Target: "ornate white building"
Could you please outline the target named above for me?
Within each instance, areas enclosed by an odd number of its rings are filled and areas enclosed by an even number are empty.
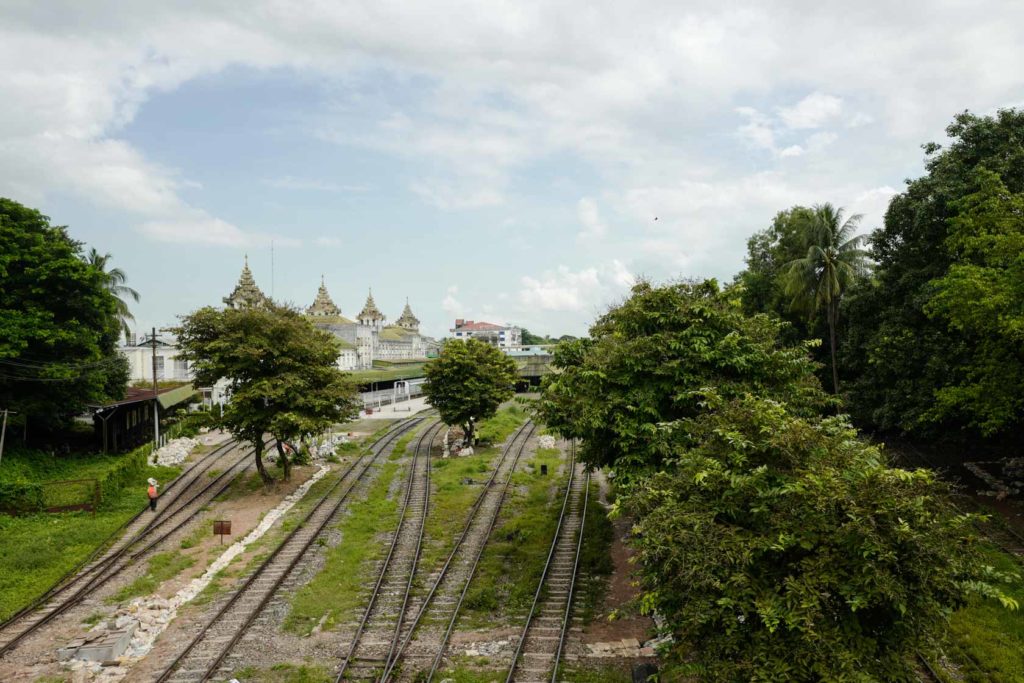
[[[363,308],[354,321],[346,317],[332,299],[323,278],[314,301],[306,310],[306,315],[314,325],[331,333],[340,341],[342,349],[338,361],[339,368],[343,370],[369,369],[375,360],[402,361],[425,359],[437,346],[437,341],[419,334],[419,321],[412,312],[408,300],[402,313],[393,325],[386,325],[386,317],[378,308],[370,291]],[[262,305],[270,300],[258,289],[246,260],[239,281],[231,295],[223,299],[228,307],[239,308]]]

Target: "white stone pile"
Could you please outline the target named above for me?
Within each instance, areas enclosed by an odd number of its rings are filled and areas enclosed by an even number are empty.
[[[512,652],[514,639],[502,639],[502,640],[471,642],[464,651],[464,654],[469,657],[477,657],[481,656],[488,657],[494,656],[506,651]]]
[[[337,433],[332,433],[324,437],[320,440],[310,445],[310,454],[313,459],[321,459],[329,457],[335,453],[336,448],[340,445],[350,441],[349,437],[345,434]]]
[[[166,466],[174,466],[183,462],[187,457],[199,444],[198,440],[187,437],[181,437],[170,441],[155,452],[155,461],[157,465]]]
[[[556,441],[554,436],[548,435],[541,435],[538,440],[539,447],[547,449],[554,448]]]
[[[310,488],[330,471],[329,466],[321,466],[318,471],[274,508],[265,514],[259,524],[242,539],[229,546],[206,570],[200,577],[194,579],[169,599],[152,596],[137,598],[119,608],[112,619],[97,624],[92,630],[122,630],[137,625],[126,652],[118,660],[118,666],[103,667],[100,663],[73,660],[67,664],[68,668],[76,672],[83,671],[81,680],[97,683],[118,683],[128,674],[128,666],[146,656],[151,650],[156,640],[176,616],[178,609],[195,598],[213,579],[218,572],[225,568],[251,544],[260,538],[307,493]]]

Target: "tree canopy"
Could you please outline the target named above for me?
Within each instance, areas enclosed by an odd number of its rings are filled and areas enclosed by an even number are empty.
[[[51,225],[49,219],[37,211],[0,197],[0,319],[0,407],[17,411],[22,418],[44,427],[60,425],[84,411],[89,404],[122,397],[127,381],[127,363],[116,350],[121,325],[116,300],[107,288],[104,274],[85,260],[81,245],[69,236],[66,227]]]
[[[674,661],[690,661],[701,680],[732,681],[913,680],[914,653],[931,650],[944,633],[950,612],[974,594],[993,597],[1015,607],[997,588],[1004,578],[982,563],[970,517],[954,513],[945,501],[946,489],[930,470],[908,471],[887,467],[882,453],[858,439],[856,432],[843,418],[794,417],[782,403],[748,395],[726,403],[711,395],[707,412],[662,435],[676,453],[663,471],[637,483],[624,498],[623,508],[636,519],[634,529],[643,591],[642,604],[659,611],[676,637]]]
[[[464,341],[452,339],[444,343],[437,359],[425,366],[426,380],[423,387],[429,403],[437,410],[445,424],[462,426],[466,445],[472,445],[476,422],[494,415],[501,403],[514,396],[514,385],[518,378],[516,363],[497,347],[472,339]]]
[[[1011,443],[1021,434],[1024,416],[1020,406],[1022,383],[1011,379],[1020,369],[1019,345],[990,327],[970,323],[960,314],[973,306],[993,306],[1012,319],[1012,309],[1002,309],[1006,293],[995,283],[1014,280],[1012,251],[1020,252],[1015,236],[1022,220],[1013,207],[1024,189],[1024,110],[1003,110],[994,116],[958,115],[947,129],[950,145],[926,144],[926,175],[908,182],[906,189],[891,200],[883,226],[871,234],[871,257],[877,262],[875,279],[848,298],[844,373],[852,378],[848,388],[849,409],[861,423],[881,430],[894,429],[920,437],[978,436],[982,434]],[[1005,387],[992,382],[999,373],[1006,373]],[[975,297],[980,294],[993,296],[985,303]]]
[[[706,389],[713,387],[722,395],[730,398],[754,390],[765,396],[789,402],[797,410],[815,410],[827,401],[814,374],[816,364],[807,356],[807,344],[785,344],[780,337],[785,324],[767,315],[744,316],[736,291],[722,291],[714,280],[657,286],[642,281],[633,287],[631,298],[599,318],[591,328],[589,339],[559,344],[552,363],[562,371],[547,378],[538,409],[543,420],[564,435],[582,438],[581,457],[592,466],[611,466],[622,472],[659,466],[670,454],[661,450],[662,443],[655,438],[662,423],[697,416],[704,407]]]
[[[564,435],[583,439],[581,455],[588,464],[615,468],[619,509],[631,514],[642,582],[641,609],[663,615],[667,630],[677,637],[668,661],[691,666],[706,681],[902,680],[911,674],[907,658],[918,648],[930,648],[943,632],[948,614],[975,593],[1016,605],[999,591],[1000,575],[985,567],[976,553],[971,519],[954,513],[945,503],[945,491],[931,472],[891,469],[879,450],[860,441],[845,417],[821,417],[836,402],[822,391],[804,345],[788,345],[779,338],[785,323],[768,314],[744,315],[737,292],[707,281],[659,286],[638,282],[628,300],[608,312],[591,327],[589,339],[560,344],[554,357],[561,372],[547,378],[537,412],[550,427]]]
[[[322,431],[332,424],[356,416],[360,407],[355,387],[337,367],[340,345],[332,335],[316,328],[297,312],[286,308],[270,305],[260,308],[218,310],[208,307],[186,316],[177,330],[181,356],[189,361],[199,384],[211,385],[222,379],[228,381],[231,397],[219,422],[235,436],[254,445],[257,468],[266,483],[272,481],[262,462],[264,434],[270,434],[275,439],[287,478],[290,471],[290,461],[282,446],[283,442]]]

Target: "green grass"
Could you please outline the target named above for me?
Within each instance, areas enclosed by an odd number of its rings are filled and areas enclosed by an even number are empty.
[[[632,663],[602,663],[593,665],[587,665],[575,664],[571,666],[563,664],[560,673],[559,680],[568,683],[632,683]],[[671,680],[663,677],[662,680]]]
[[[186,569],[194,565],[194,558],[175,552],[156,553],[149,558],[146,574],[136,579],[109,598],[107,602],[113,604],[126,601],[132,598],[151,594],[165,581],[171,579]]]
[[[538,449],[527,463],[528,467],[516,472],[496,528],[484,552],[469,590],[460,617],[459,625],[463,627],[480,628],[524,617],[532,603],[555,532],[568,475],[557,475],[562,458],[560,449]],[[548,475],[540,475],[541,465],[548,465]]]
[[[268,669],[262,669],[250,666],[241,669],[233,674],[241,681],[251,681],[255,683],[332,683],[334,678],[326,667],[314,665],[299,665],[287,663],[275,665]]]
[[[196,546],[205,538],[209,535],[210,527],[200,522],[193,531],[185,538],[180,541],[180,549],[186,550]]]
[[[349,513],[337,527],[341,533],[341,541],[327,552],[323,569],[294,595],[291,602],[291,609],[283,624],[285,630],[293,633],[308,634],[327,615],[322,627],[326,630],[354,615],[365,599],[364,585],[373,562],[383,555],[385,549],[375,536],[396,525],[398,502],[386,494],[401,466],[396,462],[387,462],[382,467],[365,498],[352,505]]]
[[[947,677],[948,681],[963,681],[967,683],[1020,683],[1024,678],[1024,611],[1005,609],[992,601],[978,601],[956,612],[951,619],[951,639],[945,649],[947,657],[958,668],[959,678]],[[1001,571],[1024,576],[1024,568],[1012,557],[993,549],[989,553],[992,566]],[[1024,578],[1018,578],[1014,583],[1002,588],[1024,607]]]
[[[105,618],[105,614],[100,612],[96,612],[83,619],[81,623],[84,625],[91,627],[100,621]]]
[[[148,504],[144,485],[132,484],[109,496],[95,516],[88,512],[42,513],[14,516],[0,515],[0,592],[0,620],[7,618],[42,594],[65,574],[84,560],[130,517]],[[165,484],[180,472],[179,468],[149,467],[140,475],[140,482],[152,476]],[[57,477],[66,476],[68,471],[64,470]],[[3,468],[8,464],[5,454]]]
[[[467,661],[458,661],[454,667],[440,670],[433,679],[440,681],[450,681],[454,683],[501,683],[505,681],[507,671],[503,669],[484,668]],[[420,680],[419,676],[413,676],[411,680]]]
[[[521,405],[514,403],[498,410],[496,414],[492,417],[481,421],[477,427],[476,434],[478,441],[482,443],[493,444],[501,443],[515,431],[528,417],[526,412]]]

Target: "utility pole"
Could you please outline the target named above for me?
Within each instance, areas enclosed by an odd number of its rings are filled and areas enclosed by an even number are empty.
[[[153,400],[154,438],[154,448],[159,448],[159,421],[158,398],[157,369],[156,351],[157,345],[156,330],[155,325],[152,329],[150,342],[152,350],[152,362]]]
[[[0,459],[2,459],[7,419],[9,413],[17,414],[16,412],[7,410],[6,407],[3,411],[3,417],[2,428],[0,428]]]

